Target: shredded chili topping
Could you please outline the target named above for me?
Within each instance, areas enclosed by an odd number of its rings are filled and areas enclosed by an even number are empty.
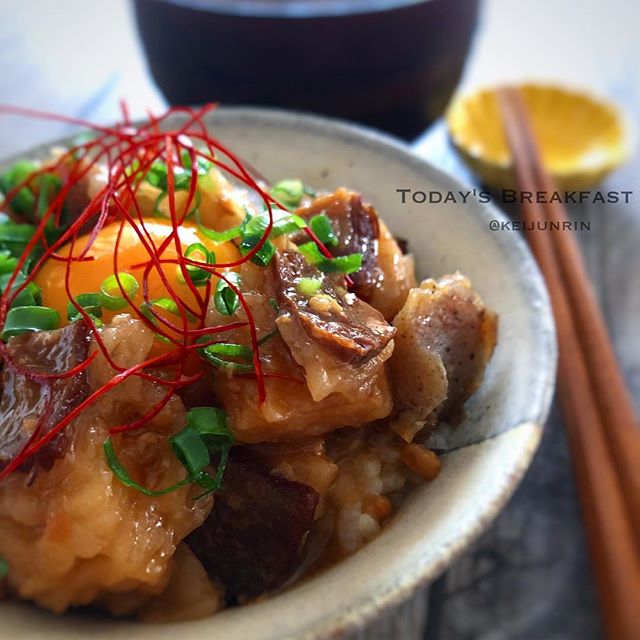
[[[198,351],[221,342],[221,335],[248,326],[251,339],[253,370],[247,374],[256,380],[260,404],[266,399],[265,377],[288,378],[285,374],[263,371],[255,322],[244,296],[226,269],[238,267],[254,258],[266,244],[274,224],[273,207],[284,209],[235,154],[209,133],[202,119],[217,106],[210,103],[198,109],[182,107],[170,109],[161,116],[149,115],[148,123],[133,127],[123,102],[122,122],[112,126],[99,126],[83,120],[13,106],[0,106],[0,113],[59,121],[89,129],[94,134],[91,138],[73,145],[12,189],[6,196],[7,203],[25,187],[30,187],[39,176],[52,173],[62,177],[59,189],[39,214],[33,235],[19,259],[0,299],[0,327],[4,327],[13,301],[29,286],[48,259],[66,263],[65,288],[69,301],[89,328],[97,348],[81,363],[71,369],[53,374],[42,374],[14,361],[5,342],[0,342],[0,352],[4,365],[42,386],[44,395],[51,396],[50,389],[53,382],[80,374],[101,353],[115,372],[112,378],[94,391],[44,434],[47,411],[42,415],[24,448],[0,471],[0,481],[9,475],[60,433],[88,407],[129,377],[139,377],[167,388],[162,400],[142,417],[110,429],[113,434],[141,428],[163,409],[178,390],[198,380],[204,371],[187,376],[187,360]],[[178,231],[197,201],[198,165],[203,161],[211,164],[260,197],[268,214],[268,225],[253,247],[236,260],[212,263],[186,255]],[[129,313],[143,323],[170,346],[166,351],[128,368],[121,367],[112,358],[102,339],[97,319],[73,297],[70,286],[71,265],[75,261],[92,261],[91,248],[103,227],[116,223],[120,225],[113,253],[113,272]],[[156,246],[150,234],[138,200],[138,190],[154,164],[159,161],[166,164],[166,194],[171,228],[165,240]],[[189,267],[200,269],[222,280],[235,294],[248,320],[208,327],[205,321],[213,293],[211,281],[197,287],[189,275]],[[120,240],[126,227],[133,229],[149,258],[137,267],[143,302],[137,302],[118,277]],[[72,188],[98,164],[106,169],[108,181],[68,226],[63,225],[63,205]],[[159,274],[176,317],[175,322],[156,311],[149,293],[150,273]],[[193,297],[186,301],[171,284],[162,267],[168,263],[176,264]],[[185,204],[176,205],[176,180],[178,175],[190,175]],[[44,247],[23,281],[16,280],[36,246]],[[73,255],[74,245],[90,226],[89,239],[79,255]],[[325,257],[332,255],[308,226],[306,231]],[[176,259],[163,258],[163,254],[170,245],[175,249]],[[172,126],[169,118],[178,114],[184,118],[179,126]],[[66,256],[60,253],[61,247],[71,247]],[[162,367],[163,377],[150,372]],[[51,242],[51,229],[60,231]],[[14,221],[22,221],[10,213]]]

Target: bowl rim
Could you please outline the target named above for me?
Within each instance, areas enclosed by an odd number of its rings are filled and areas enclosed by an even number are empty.
[[[497,244],[509,246],[506,251],[515,252],[521,266],[518,275],[527,278],[527,285],[538,297],[539,334],[544,338],[538,348],[544,356],[536,382],[537,389],[532,392],[537,404],[528,421],[512,425],[497,437],[521,430],[525,434],[521,450],[508,475],[508,479],[492,497],[474,522],[461,531],[442,557],[427,567],[414,562],[412,571],[398,579],[375,585],[366,600],[346,602],[332,616],[317,623],[302,622],[297,632],[278,636],[282,640],[294,639],[317,640],[331,637],[336,638],[363,626],[406,601],[419,589],[440,575],[473,544],[495,519],[518,486],[532,459],[541,439],[544,424],[549,414],[555,386],[557,351],[555,327],[546,285],[528,246],[518,233],[496,234]],[[235,121],[259,121],[260,125],[307,131],[323,135],[329,135],[357,146],[390,156],[392,160],[409,166],[448,189],[455,190],[469,187],[414,153],[409,145],[389,134],[361,125],[334,118],[297,111],[237,105],[218,107],[211,117],[220,117],[220,128],[224,128],[224,118]],[[82,131],[33,147],[0,160],[0,166],[30,155],[37,155],[57,146],[67,144]],[[187,625],[215,620],[215,616],[203,620],[163,624],[123,623],[122,629],[145,626],[164,640],[164,635],[157,630],[186,630]],[[475,202],[475,208],[487,224],[493,219],[504,223],[510,219],[491,203]],[[263,604],[276,603],[278,595],[274,596]],[[188,637],[200,637],[194,628]],[[145,120],[133,121],[134,127]]]

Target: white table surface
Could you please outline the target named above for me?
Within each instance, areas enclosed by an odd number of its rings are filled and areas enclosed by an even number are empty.
[[[429,590],[357,637],[444,640],[588,640],[601,638],[596,602],[561,420],[554,409],[538,456],[513,500],[480,542]],[[126,97],[133,117],[144,117],[147,108],[160,113],[166,104],[148,77],[126,0],[0,0],[0,101],[37,107],[105,123],[118,118],[118,99]],[[537,78],[554,79],[592,88],[618,101],[637,125],[640,118],[640,2],[633,0],[486,0],[481,23],[462,83],[463,89],[510,79]],[[597,286],[618,354],[640,411],[640,334],[638,330],[640,267],[640,163],[637,154],[633,162],[608,180],[607,187],[635,191],[630,205],[584,207],[571,213],[592,220],[591,232],[580,235],[591,273]],[[0,120],[0,153],[8,155],[68,133],[67,125],[5,117]],[[466,181],[473,180],[449,148],[442,126],[436,126],[417,142],[416,151]]]

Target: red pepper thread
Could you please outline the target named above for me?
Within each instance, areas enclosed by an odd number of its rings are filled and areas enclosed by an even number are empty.
[[[221,270],[236,267],[251,260],[266,243],[273,226],[273,205],[281,206],[259,183],[238,157],[208,133],[202,118],[217,106],[211,103],[197,110],[175,107],[158,117],[150,113],[148,122],[136,128],[131,125],[127,105],[122,102],[122,122],[113,127],[101,126],[76,118],[8,105],[0,105],[0,114],[54,120],[87,128],[96,135],[93,139],[72,146],[7,194],[8,203],[24,187],[33,187],[38,176],[53,173],[62,178],[62,185],[44,212],[0,299],[0,326],[4,325],[12,301],[31,282],[48,259],[66,262],[65,287],[67,296],[91,331],[97,347],[83,362],[64,372],[49,374],[34,371],[12,359],[6,344],[0,342],[0,354],[5,366],[42,385],[43,393],[49,394],[53,382],[75,376],[86,370],[100,352],[115,372],[112,378],[92,393],[45,434],[41,434],[49,412],[39,421],[25,446],[0,472],[0,481],[8,476],[61,432],[87,408],[129,377],[138,377],[166,387],[164,397],[143,416],[129,423],[112,428],[112,434],[141,428],[163,409],[179,389],[198,380],[204,373],[185,376],[186,361],[196,351],[219,341],[218,334],[248,327],[252,343],[254,372],[243,376],[255,378],[260,404],[266,399],[265,379],[269,377],[303,384],[302,380],[281,373],[263,371],[255,321],[243,294]],[[118,274],[118,250],[125,225],[133,228],[150,259],[142,267],[142,303],[138,304],[118,281],[121,294],[128,304],[130,312],[150,329],[172,343],[171,351],[126,368],[118,365],[111,356],[92,317],[72,298],[70,287],[71,266],[75,262],[92,261],[91,248],[101,230],[112,222],[120,224],[114,252],[113,273]],[[178,232],[196,197],[199,158],[206,160],[256,193],[263,201],[269,216],[269,222],[259,242],[245,256],[227,263],[206,264],[184,256]],[[158,247],[154,245],[137,200],[138,190],[153,163],[159,159],[167,165],[167,193],[172,231]],[[204,326],[212,291],[210,281],[204,288],[196,288],[188,274],[186,266],[195,266],[223,279],[237,295],[248,320],[210,327]],[[70,190],[99,165],[107,171],[108,182],[55,242],[48,244],[43,233],[48,225],[61,226],[63,207]],[[175,302],[180,319],[177,324],[154,311],[149,294],[148,279],[153,270],[158,273],[170,299]],[[185,152],[190,161],[191,180],[182,216],[177,213],[175,195],[175,166],[183,168]],[[161,267],[168,263],[177,263],[196,302],[191,304],[181,298],[170,284]],[[12,287],[30,253],[40,243],[45,251],[36,262],[25,282],[16,287]],[[79,255],[60,256],[59,249],[70,245],[70,255],[79,236],[89,225],[92,229]],[[185,119],[179,127],[169,128],[168,117],[181,113]],[[178,258],[169,261],[161,255],[172,243]],[[153,368],[162,367],[174,377],[160,377],[149,372]],[[318,239],[310,234],[327,257],[332,256]],[[191,315],[196,319],[195,326],[188,325]]]

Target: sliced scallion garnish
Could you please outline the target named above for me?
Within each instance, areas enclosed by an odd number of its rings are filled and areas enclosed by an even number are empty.
[[[309,242],[301,245],[298,248],[305,257],[309,263],[315,266],[321,271],[328,273],[340,273],[349,274],[360,270],[363,258],[362,254],[357,253],[331,258],[323,256],[318,247],[314,242]]]
[[[114,449],[112,439],[108,438],[103,445],[104,454],[109,468],[119,481],[126,486],[134,489],[148,496],[158,497],[168,494],[194,482],[205,484],[212,479],[205,472],[202,472],[196,476],[190,475],[178,482],[163,489],[157,490],[153,490],[143,486],[133,480],[128,472],[121,463]]]
[[[40,306],[40,297],[36,298],[32,292],[28,289],[24,289],[18,293],[14,299],[11,304],[11,308],[21,307]]]
[[[36,229],[34,225],[9,222],[0,223],[0,249],[6,250],[10,251],[11,255],[15,257],[19,257],[25,252],[27,244],[32,238]]]
[[[302,277],[297,283],[296,287],[300,293],[306,296],[313,296],[317,294],[320,290],[323,282],[322,278],[310,277]]]
[[[273,223],[271,237],[277,237],[288,234],[295,233],[301,229],[304,229],[307,225],[305,221],[299,216],[289,212],[278,209],[272,209]],[[258,218],[264,221],[265,230],[268,223],[268,213],[266,212]]]
[[[16,163],[8,170],[4,174],[0,175],[0,190],[6,195],[19,185],[27,180],[29,176],[38,170],[38,166],[32,162],[23,160]],[[33,214],[36,204],[36,198],[32,190],[25,185],[14,196],[10,204],[12,209],[18,214],[29,216]]]
[[[17,258],[12,257],[10,251],[6,250],[0,252],[0,274],[13,273],[18,262]]]
[[[273,186],[270,192],[273,198],[288,208],[293,209],[297,208],[305,195],[313,196],[316,194],[299,179],[286,179],[280,181]]]
[[[215,254],[207,249],[202,243],[193,243],[188,246],[184,252],[184,257],[193,261],[205,263],[209,265],[215,264],[216,260]],[[185,267],[189,277],[195,286],[203,286],[211,277],[211,272],[194,265],[187,264]],[[185,282],[183,271],[179,265],[176,269],[178,281],[184,284]]]
[[[8,338],[30,332],[54,330],[58,328],[60,324],[60,314],[54,309],[48,307],[36,306],[27,306],[23,307],[15,307],[9,310],[7,314],[3,330],[0,338],[5,342]]]
[[[202,348],[200,352],[205,359],[213,365],[219,368],[235,371],[246,372],[250,372],[254,370],[253,361],[253,350],[243,345],[232,343],[215,343]],[[236,361],[241,359],[241,362]]]
[[[323,244],[328,247],[337,246],[338,242],[338,239],[334,231],[330,220],[326,214],[320,214],[312,217],[309,223],[310,228]]]
[[[194,407],[187,414],[187,426],[170,438],[169,442],[176,456],[188,472],[187,477],[177,483],[160,490],[153,490],[143,486],[133,480],[118,458],[111,437],[104,442],[103,449],[107,463],[113,474],[125,485],[149,496],[163,496],[192,483],[199,485],[206,490],[194,499],[198,499],[216,490],[220,487],[228,459],[229,451],[234,441],[233,436],[227,425],[226,414],[220,409],[212,407]],[[220,456],[216,473],[214,479],[205,470],[211,463],[211,452],[219,452]]]
[[[242,226],[241,235],[242,239],[239,245],[240,252],[244,255],[248,254],[258,245],[263,238],[267,228],[268,220],[265,216],[252,216],[248,213]],[[267,239],[256,253],[251,260],[259,266],[267,266],[275,254],[275,248],[271,242]]]
[[[87,313],[93,317],[98,318],[102,316],[102,307],[100,294],[96,293],[82,293],[75,297],[75,300],[78,306],[82,307]],[[67,302],[67,317],[69,321],[73,321],[81,315],[78,309],[74,306],[72,302]]]
[[[304,183],[298,179],[287,179],[280,181],[273,186],[270,192],[273,198],[274,198],[287,207],[297,207],[305,194],[304,187]]]
[[[239,298],[237,293],[231,288],[226,280],[220,278],[216,286],[216,290],[214,296],[214,303],[217,310],[221,315],[229,316],[233,315],[238,308],[239,304]],[[240,276],[235,272],[230,272],[225,275],[226,279],[239,288],[241,284]]]
[[[242,225],[239,225],[228,230],[227,231],[219,232],[209,228],[201,224],[198,224],[198,228],[199,232],[206,237],[218,243],[223,243],[232,240],[241,236],[242,232]]]
[[[40,176],[37,181],[38,185],[38,195],[36,207],[36,211],[38,218],[41,218],[46,212],[49,206],[50,199],[56,195],[62,185],[62,182],[59,177],[53,174],[47,174],[45,173]]]
[[[123,291],[131,298],[137,293],[139,286],[137,279],[133,275],[123,272],[116,275],[109,276],[102,282],[99,295],[101,305],[110,310],[120,310],[126,307],[128,303],[126,299],[118,294]]]
[[[172,298],[165,297],[152,300],[148,302],[144,302],[140,307],[141,313],[149,320],[155,324],[157,324],[157,319],[151,311],[151,307],[156,307],[179,317],[182,317],[178,304]],[[189,311],[185,310],[186,317],[189,322],[194,322],[196,319]],[[166,337],[158,335],[157,338],[162,341],[166,341]]]
[[[27,275],[20,271],[15,277],[11,290],[12,293],[19,287],[23,285],[27,280]],[[39,301],[41,290],[33,281],[29,281],[23,291],[29,291]],[[0,274],[0,291],[4,292],[6,289],[12,276],[12,272]]]
[[[208,448],[205,443],[199,432],[188,426],[170,438],[170,443],[176,455],[185,467],[192,477],[197,477],[211,462]]]
[[[203,439],[210,451],[222,450],[224,448],[230,446],[233,442],[233,436],[227,425],[227,415],[223,410],[213,407],[194,407],[189,410],[187,414],[187,425],[198,433]]]

